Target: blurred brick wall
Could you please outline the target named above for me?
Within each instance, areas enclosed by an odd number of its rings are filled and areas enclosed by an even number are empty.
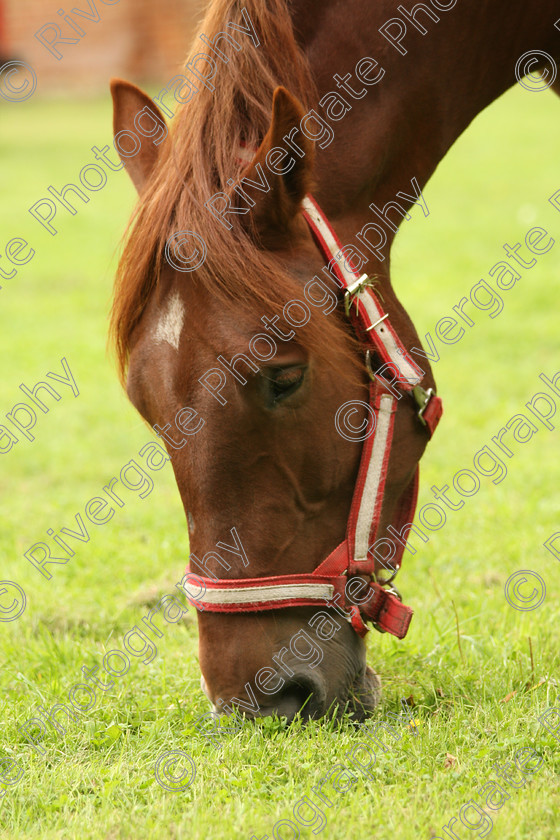
[[[73,0],[65,4],[58,0],[0,0],[0,52],[30,62],[38,76],[38,92],[81,89],[86,91],[106,88],[110,76],[122,76],[136,82],[168,80],[183,61],[206,5],[206,0],[109,0]],[[48,22],[59,25],[63,37],[78,39],[78,43],[53,45],[64,56],[59,60],[34,36]],[[78,9],[95,18],[95,10],[101,19],[97,22],[78,15],[71,9]],[[75,27],[84,31],[85,35],[75,31],[63,16],[68,14]],[[1,42],[2,6],[4,21],[4,46]],[[47,40],[54,39],[55,29],[47,33]]]

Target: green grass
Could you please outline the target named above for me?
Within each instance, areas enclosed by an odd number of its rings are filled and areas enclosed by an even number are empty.
[[[123,173],[110,174],[109,183],[73,216],[59,210],[59,234],[52,238],[26,211],[52,184],[58,188],[77,178],[80,168],[94,159],[90,147],[110,142],[109,100],[85,103],[35,101],[5,109],[0,134],[3,186],[0,247],[13,236],[26,237],[38,253],[13,279],[2,281],[0,420],[23,397],[18,384],[33,384],[67,358],[81,393],[75,399],[63,385],[64,398],[37,421],[34,443],[24,440],[0,461],[2,579],[15,580],[27,591],[27,610],[19,620],[1,625],[0,755],[19,759],[25,775],[0,801],[0,820],[5,838],[228,838],[271,837],[276,820],[293,818],[292,808],[363,738],[345,721],[285,729],[280,721],[267,720],[225,737],[217,748],[194,731],[194,720],[209,709],[199,686],[196,625],[191,609],[184,623],[164,625],[156,659],[147,665],[138,661],[64,737],[47,735],[44,755],[36,755],[18,730],[38,706],[63,702],[70,687],[109,650],[123,648],[123,636],[181,576],[188,550],[184,516],[170,467],[152,475],[156,487],[146,500],[128,491],[125,505],[106,526],[90,526],[91,538],[65,566],[53,567],[53,580],[44,580],[21,555],[50,528],[73,527],[75,513],[151,439],[149,431],[122,394],[105,348],[108,309],[117,245],[132,207],[133,191]],[[558,699],[558,641],[560,565],[541,545],[560,526],[558,480],[559,432],[541,429],[527,444],[513,443],[507,478],[497,486],[483,478],[478,494],[405,560],[399,587],[416,614],[406,641],[370,632],[367,659],[382,677],[384,693],[377,720],[399,713],[401,698],[413,696],[418,735],[401,726],[401,739],[390,752],[378,754],[371,781],[361,776],[348,791],[332,795],[323,837],[427,838],[438,834],[489,779],[494,764],[510,761],[517,750],[533,746],[544,761],[528,786],[515,791],[494,817],[494,836],[509,840],[550,840],[557,835],[559,742],[539,726],[538,716]],[[560,104],[552,94],[532,94],[517,88],[480,116],[444,161],[425,192],[429,218],[416,208],[397,239],[392,266],[395,285],[423,337],[482,278],[503,255],[502,244],[521,241],[530,226],[541,225],[558,241],[503,297],[505,310],[494,320],[481,311],[458,344],[443,348],[434,368],[446,415],[422,462],[421,506],[432,500],[430,485],[447,483],[540,388],[539,372],[553,375],[560,367],[558,313],[560,258],[560,213],[546,201],[560,186],[557,152]],[[514,611],[504,600],[504,581],[518,569],[533,569],[547,582],[545,603],[533,612]],[[193,783],[182,792],[167,792],[154,781],[154,765],[159,754],[178,748],[190,753],[198,769]],[[479,832],[457,827],[461,839]],[[302,839],[315,836],[311,827],[301,829]]]

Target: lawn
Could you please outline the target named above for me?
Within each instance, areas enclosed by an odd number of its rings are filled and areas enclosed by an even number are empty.
[[[163,624],[156,655],[147,663],[140,659],[61,734],[49,727],[39,753],[18,728],[67,698],[69,689],[110,650],[123,650],[125,636],[181,577],[188,548],[183,512],[170,467],[150,473],[155,487],[144,499],[128,489],[110,522],[90,527],[88,542],[73,542],[75,554],[66,565],[51,565],[48,580],[22,556],[35,544],[76,525],[76,515],[132,458],[142,465],[140,451],[153,437],[122,393],[106,346],[107,316],[119,242],[135,197],[124,173],[113,173],[86,205],[76,198],[77,215],[59,209],[53,237],[26,210],[76,178],[83,165],[95,161],[91,147],[110,143],[110,97],[86,102],[36,100],[4,109],[0,129],[2,183],[0,255],[11,238],[22,237],[36,250],[34,258],[2,283],[0,426],[17,403],[31,402],[18,387],[45,380],[58,388],[62,399],[38,414],[32,441],[23,434],[0,462],[2,579],[19,583],[28,598],[22,617],[0,625],[0,756],[7,781],[10,759],[17,759],[21,775],[16,784],[0,786],[0,824],[3,838],[100,840],[271,837],[277,820],[294,820],[294,806],[336,767],[363,753],[364,736],[346,720],[286,728],[280,720],[264,720],[210,742],[193,725],[209,708],[199,684],[196,622],[191,609],[183,622]],[[479,491],[406,557],[398,585],[416,615],[404,642],[372,631],[367,638],[369,662],[381,676],[385,693],[375,721],[386,723],[375,763],[354,782],[325,787],[324,818],[300,806],[302,839],[320,832],[334,840],[374,836],[377,840],[495,835],[503,840],[551,840],[558,833],[560,742],[538,720],[548,707],[558,703],[558,641],[560,565],[542,543],[560,528],[558,473],[560,433],[537,422],[539,431],[524,443],[508,436],[507,476],[498,483],[483,477]],[[429,332],[441,357],[433,366],[446,415],[422,462],[420,507],[434,501],[430,486],[450,483],[458,470],[473,468],[473,456],[544,387],[539,373],[552,377],[560,368],[559,294],[560,214],[547,199],[560,188],[557,141],[560,130],[560,102],[552,93],[530,93],[517,87],[478,118],[447,157],[424,192],[430,216],[415,207],[397,239],[392,262],[395,285],[423,337]],[[480,309],[456,345],[436,341],[435,325],[482,279],[497,288],[488,270],[505,256],[503,244],[523,243],[528,229],[539,226],[557,241],[509,290],[502,291],[503,310],[493,318]],[[529,569],[546,581],[546,600],[534,610],[515,610],[504,597],[504,584],[515,571]],[[464,808],[467,802],[483,803],[499,768],[536,750],[526,784],[515,770],[496,811]],[[156,759],[174,749],[188,753],[195,765],[183,790],[166,790],[155,780]],[[65,358],[80,394],[47,373],[63,376]],[[278,825],[274,837],[296,837],[287,822]],[[442,832],[452,822],[456,835]]]

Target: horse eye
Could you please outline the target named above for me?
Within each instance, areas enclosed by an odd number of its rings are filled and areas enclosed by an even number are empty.
[[[290,367],[275,369],[269,369],[264,375],[269,387],[269,394],[270,398],[273,403],[278,403],[292,394],[302,385],[305,374],[305,368],[301,366],[290,366]]]

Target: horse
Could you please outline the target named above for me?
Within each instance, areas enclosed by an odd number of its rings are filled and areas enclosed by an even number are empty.
[[[442,158],[476,115],[533,68],[555,76],[560,50],[556,3],[543,0],[536,15],[522,0],[433,0],[404,5],[392,0],[320,0],[212,0],[184,68],[154,100],[131,83],[113,79],[115,147],[140,196],[117,271],[111,326],[121,377],[131,403],[165,442],[185,511],[191,552],[188,570],[205,594],[196,596],[202,688],[217,715],[238,709],[248,716],[322,717],[331,709],[365,719],[380,700],[380,681],[366,661],[366,621],[403,638],[412,614],[393,586],[412,523],[417,490],[418,464],[442,411],[427,356],[412,358],[411,348],[423,347],[412,322],[392,287],[390,249],[402,218],[422,211],[422,190]],[[170,97],[180,104],[173,116]]]

